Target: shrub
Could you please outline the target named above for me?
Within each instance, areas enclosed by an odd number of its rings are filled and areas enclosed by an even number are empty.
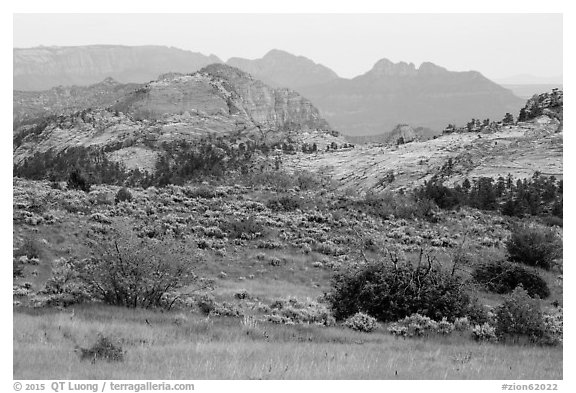
[[[550,291],[545,280],[536,273],[529,270],[515,263],[503,262],[490,262],[479,266],[475,269],[472,275],[475,280],[486,287],[490,291],[501,294],[506,294],[511,292],[520,285],[526,290],[531,297],[539,296],[541,298],[546,298],[550,295]]]
[[[160,242],[154,239],[139,239],[132,235],[117,231],[113,239],[104,238],[99,241],[100,247],[94,247],[93,252],[94,256],[75,263],[73,268],[78,274],[78,278],[86,285],[94,298],[99,299],[108,304],[130,307],[162,307],[170,309],[181,295],[176,291],[195,282],[196,278],[192,270],[192,258],[182,245],[175,242]]]
[[[245,219],[237,220],[239,219],[231,219],[224,222],[220,224],[220,229],[229,235],[227,236],[234,239],[242,239],[249,240],[264,236],[265,228],[262,224],[258,222],[252,216]]]
[[[499,338],[511,338],[515,340],[519,337],[526,337],[531,341],[537,341],[543,336],[545,329],[543,316],[537,299],[532,299],[522,287],[518,287],[509,295],[506,298],[502,305],[498,307],[497,311],[496,334]]]
[[[453,189],[443,186],[441,182],[434,178],[433,180],[425,182],[424,185],[417,188],[415,192],[418,199],[421,200],[432,200],[440,209],[452,209],[458,206],[460,203],[461,196]]]
[[[378,324],[376,319],[366,314],[359,312],[348,318],[344,323],[345,326],[354,330],[368,333],[373,331],[377,328]]]
[[[119,344],[115,344],[108,338],[99,333],[99,337],[96,343],[92,347],[87,349],[76,346],[75,350],[79,355],[81,360],[91,360],[93,364],[97,360],[105,360],[109,362],[114,361],[123,361],[124,359],[125,352]]]
[[[40,258],[42,254],[42,249],[39,242],[33,238],[25,238],[23,243],[14,254],[15,257],[26,255],[28,259],[36,258]]]
[[[325,304],[309,300],[302,301],[292,297],[287,299],[277,299],[269,306],[273,314],[268,316],[269,320],[275,323],[290,324],[315,324],[325,326],[334,326],[335,320],[328,309]]]
[[[282,195],[284,196],[276,197],[271,199],[266,203],[267,207],[274,211],[293,211],[302,208],[302,203],[301,199],[297,196],[287,195]]]
[[[456,318],[454,322],[454,326],[455,330],[460,331],[465,331],[469,329],[470,327],[470,322],[468,318],[469,317],[463,317],[459,318]]]
[[[436,332],[438,328],[438,323],[430,318],[416,313],[399,320],[393,324],[387,329],[394,335],[406,336],[408,337],[425,335]]]
[[[183,192],[187,197],[192,198],[199,198],[210,199],[214,198],[218,195],[217,194],[213,187],[205,186],[207,185],[203,185],[196,188],[184,188]]]
[[[452,276],[433,264],[429,261],[428,265],[420,264],[416,266],[409,262],[383,263],[369,263],[337,272],[334,276],[332,282],[332,289],[327,298],[331,305],[335,318],[341,320],[360,312],[364,312],[383,322],[396,321],[407,316],[417,313],[439,321],[444,317],[450,320],[466,315],[470,302],[469,298],[463,287],[461,280],[456,276]]]
[[[90,292],[86,285],[80,280],[78,280],[78,273],[74,269],[74,261],[69,261],[63,258],[54,261],[51,276],[47,281],[44,288],[39,293],[47,295],[43,305],[50,306],[61,306],[65,307],[71,305],[81,303],[92,300]]]
[[[247,290],[245,289],[241,289],[234,294],[234,297],[241,300],[250,298],[250,296]]]
[[[540,229],[525,226],[515,228],[512,232],[511,237],[507,240],[506,245],[510,261],[522,263],[531,266],[540,267],[547,270],[551,269],[553,262],[561,253],[562,246],[561,241],[558,239],[554,230],[549,228],[545,229]]]
[[[492,342],[497,341],[496,331],[494,327],[487,322],[486,322],[481,325],[475,325],[472,330],[472,335],[476,341],[488,341]]]
[[[476,298],[471,300],[469,305],[465,313],[467,319],[469,320],[470,324],[479,324],[481,325],[487,322],[490,322],[490,313],[488,309],[479,302],[480,301]]]
[[[363,199],[357,203],[359,208],[369,214],[383,219],[387,219],[391,217],[407,219],[416,218],[421,218],[432,219],[434,215],[433,211],[434,207],[430,200],[426,199],[417,200],[413,195],[388,192],[375,193],[377,192],[368,192]]]
[[[544,315],[544,336],[542,339],[542,343],[549,345],[561,345],[563,341],[563,315],[561,310],[559,314],[553,315]]]
[[[89,181],[82,175],[78,169],[75,169],[70,172],[69,177],[67,183],[68,189],[81,190],[85,192],[89,192],[91,187]]]
[[[115,203],[124,202],[124,201],[129,202],[132,200],[132,195],[127,187],[123,187],[118,190],[118,191],[115,196]]]
[[[22,277],[23,277],[24,273],[24,269],[22,265],[17,259],[13,259],[13,278]]]
[[[196,299],[196,304],[200,310],[203,314],[208,315],[216,308],[216,302],[213,296],[212,296],[208,294],[203,294]]]

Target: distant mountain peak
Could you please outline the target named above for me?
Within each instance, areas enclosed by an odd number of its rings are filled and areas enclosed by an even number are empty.
[[[339,78],[334,71],[303,56],[298,56],[282,50],[276,49],[272,49],[259,59],[231,58],[227,61],[227,64],[241,69],[268,84],[278,87],[287,87],[293,89],[297,89],[302,86],[326,83]]]
[[[423,62],[418,69],[418,73],[420,74],[427,75],[433,75],[442,74],[448,72],[450,72],[445,68],[437,65],[431,62]]]
[[[303,57],[301,56],[297,56],[286,51],[278,49],[272,49],[266,53],[263,57],[263,59],[269,58],[282,57]]]
[[[398,63],[394,63],[387,58],[383,58],[375,63],[374,67],[367,73],[375,76],[409,76],[416,75],[417,71],[415,65],[412,63],[407,63],[402,61]]]

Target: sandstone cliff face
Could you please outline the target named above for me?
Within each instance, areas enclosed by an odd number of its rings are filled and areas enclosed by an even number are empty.
[[[138,88],[121,97],[112,106],[78,112],[65,116],[58,116],[40,129],[31,129],[29,125],[19,130],[19,143],[15,146],[14,161],[15,166],[37,152],[60,151],[72,146],[92,147],[108,151],[110,157],[131,166],[149,170],[153,169],[156,156],[152,153],[165,142],[184,141],[192,142],[198,138],[209,134],[232,135],[236,138],[247,138],[264,142],[271,134],[274,138],[285,137],[291,132],[301,133],[307,130],[325,132],[332,130],[327,122],[321,118],[318,111],[310,102],[293,91],[286,89],[273,89],[243,72],[230,66],[214,64],[188,75],[172,73]]]
[[[222,62],[214,55],[209,56],[173,48],[158,46],[144,46],[136,47],[105,45],[95,45],[91,46],[67,47],[43,47],[20,49],[13,49],[13,74],[14,90],[44,90],[56,86],[87,85],[96,83],[106,78],[111,77],[123,83],[143,83],[157,78],[160,74],[168,72],[193,72],[208,64]]]
[[[208,116],[223,115],[221,116],[236,117],[237,122],[249,127],[262,127],[270,129],[299,128],[322,129],[330,130],[328,123],[320,117],[318,110],[307,100],[295,92],[287,89],[273,89],[236,68],[218,64],[213,64],[202,69],[198,72],[190,75],[172,75],[150,83],[119,101],[113,108],[137,117],[155,121],[165,115],[187,113]]]

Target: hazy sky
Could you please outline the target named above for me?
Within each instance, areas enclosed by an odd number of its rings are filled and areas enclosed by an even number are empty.
[[[257,58],[274,48],[305,56],[332,69],[342,77],[352,77],[368,71],[376,61],[385,57],[395,62],[402,61],[412,62],[418,65],[424,61],[429,61],[455,71],[477,70],[493,80],[523,74],[545,77],[562,77],[562,14],[290,14],[14,14],[14,47],[86,45],[90,44],[165,45],[218,56],[224,61],[231,57]]]

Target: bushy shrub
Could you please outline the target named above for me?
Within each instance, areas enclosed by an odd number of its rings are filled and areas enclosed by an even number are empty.
[[[85,192],[89,192],[91,187],[90,182],[82,175],[78,169],[75,169],[70,172],[67,182],[68,189],[81,190]]]
[[[349,328],[354,330],[368,333],[373,331],[377,328],[378,324],[376,319],[366,314],[359,312],[348,318],[344,323],[345,326]]]
[[[542,343],[549,345],[561,345],[563,342],[563,315],[561,309],[560,312],[554,315],[544,315],[544,327],[545,331],[542,339]]]
[[[39,258],[42,254],[42,248],[39,242],[34,238],[25,238],[23,244],[14,252],[14,256],[17,257],[25,255],[29,259],[35,258]]]
[[[452,209],[460,205],[461,195],[453,189],[443,186],[441,182],[435,179],[436,180],[427,181],[415,191],[416,195],[419,200],[432,200],[440,209]]]
[[[13,261],[13,278],[22,277],[24,269],[22,265],[18,260],[14,258]]]
[[[469,320],[468,317],[462,317],[460,318],[456,318],[453,325],[454,325],[454,329],[458,331],[465,331],[469,329],[471,325]]]
[[[258,222],[252,216],[245,219],[237,220],[239,219],[230,219],[221,223],[220,227],[226,234],[227,232],[229,238],[236,239],[240,239],[251,240],[263,236],[265,232],[265,226]]]
[[[562,249],[562,244],[560,239],[558,239],[554,230],[550,228],[542,229],[523,226],[514,229],[510,238],[507,240],[506,245],[510,261],[522,263],[531,266],[539,267],[549,270],[553,265],[554,260],[561,255]]]
[[[297,196],[289,195],[284,195],[279,197],[275,197],[267,201],[266,206],[274,211],[292,211],[303,208],[302,200]]]
[[[399,320],[390,325],[388,331],[395,335],[410,337],[415,336],[420,336],[435,333],[438,328],[438,323],[430,318],[416,313]]]
[[[290,324],[313,324],[325,326],[334,326],[335,320],[328,309],[325,304],[308,300],[304,301],[291,297],[287,299],[276,299],[270,306],[272,314],[268,316],[268,320],[275,323]]]
[[[115,344],[112,340],[100,334],[96,343],[91,348],[84,348],[76,346],[75,350],[78,354],[81,360],[89,360],[93,363],[97,360],[104,360],[109,362],[116,361],[124,361],[125,352],[119,344]]]
[[[196,304],[200,310],[203,314],[208,315],[216,308],[216,302],[213,296],[212,296],[208,294],[203,294],[199,296],[198,296],[196,300]]]
[[[520,337],[525,337],[534,342],[540,340],[544,334],[545,330],[543,315],[540,309],[539,301],[530,297],[527,291],[521,287],[517,287],[511,294],[507,296],[503,304],[499,306],[496,313],[497,319],[495,333],[500,338],[511,338],[515,340]]]
[[[335,318],[341,320],[360,312],[366,313],[383,322],[396,321],[416,313],[429,317],[435,320],[440,320],[445,316],[449,321],[466,315],[470,302],[469,298],[459,277],[451,275],[432,263],[415,265],[409,262],[397,262],[393,264],[389,262],[378,263],[374,262],[340,271],[335,274],[332,281],[332,289],[327,298],[331,305]]]
[[[118,191],[115,196],[115,203],[124,202],[124,201],[129,202],[132,200],[132,195],[127,187],[123,187],[118,190]]]
[[[546,298],[550,295],[550,291],[545,280],[536,273],[529,270],[517,264],[508,262],[491,262],[478,266],[473,272],[473,278],[479,283],[483,285],[490,291],[501,294],[506,294],[511,292],[520,285],[526,290],[531,297],[539,296],[541,298]]]
[[[61,258],[53,262],[52,275],[47,281],[44,288],[39,292],[45,296],[44,301],[44,306],[62,306],[64,307],[93,300],[89,289],[83,281],[79,279],[78,273],[74,268],[75,262]]]
[[[214,188],[209,186],[203,185],[200,186],[196,188],[184,188],[183,192],[187,197],[192,198],[202,198],[209,199],[214,198],[218,195],[217,194]]]
[[[99,299],[108,304],[130,307],[162,307],[170,309],[180,296],[177,291],[196,282],[196,277],[192,270],[193,262],[189,250],[185,249],[183,244],[165,241],[161,242],[154,239],[136,238],[131,232],[117,231],[109,238],[103,238],[99,240],[99,246],[94,245],[93,256],[74,263],[73,268],[78,274],[78,278],[86,285],[94,298]]]
[[[247,290],[245,289],[241,289],[234,294],[234,297],[241,300],[250,298],[250,296]]]
[[[221,303],[216,303],[214,308],[209,315],[229,317],[235,317],[237,318],[242,317],[245,315],[242,309],[233,304],[225,302]]]
[[[475,340],[480,341],[485,341],[494,342],[498,340],[496,333],[496,328],[487,322],[486,322],[481,325],[475,325],[472,329],[472,335]]]
[[[392,217],[405,219],[422,218],[432,220],[434,216],[434,205],[430,200],[425,198],[418,200],[412,194],[406,194],[387,192],[368,192],[362,200],[355,203],[357,207],[368,214],[384,219],[388,219]]]

